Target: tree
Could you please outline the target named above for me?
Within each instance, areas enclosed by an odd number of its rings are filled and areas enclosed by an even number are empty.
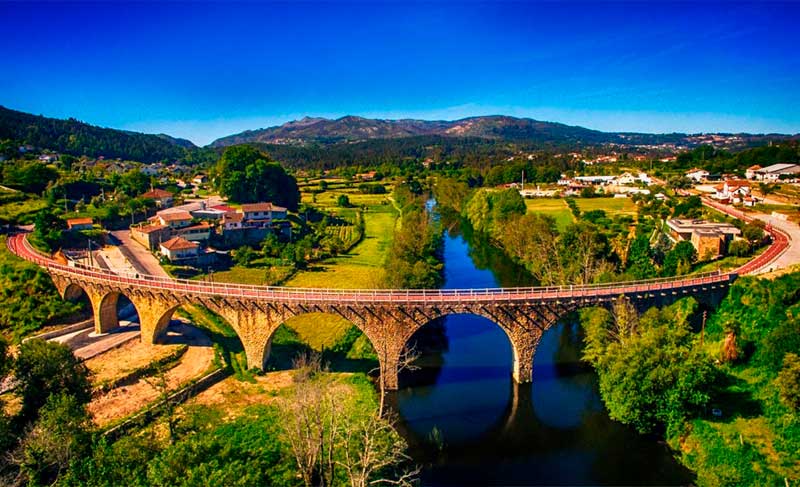
[[[628,256],[628,270],[635,279],[647,279],[656,276],[656,270],[651,258],[652,253],[649,242],[649,238],[645,235],[639,235],[634,240],[631,245]]]
[[[732,319],[727,321],[722,325],[726,335],[721,348],[721,362],[734,362],[738,359],[740,352],[737,340],[741,330],[741,324],[737,321]]]
[[[339,194],[337,198],[337,206],[344,208],[347,208],[351,206],[349,198],[346,194]]]
[[[337,462],[345,471],[352,487],[365,487],[376,485],[410,486],[415,484],[415,480],[420,471],[419,467],[411,469],[405,467],[412,459],[405,453],[406,443],[398,434],[389,420],[373,415],[367,415],[353,421],[343,432],[341,441],[342,459]]]
[[[34,223],[33,240],[37,243],[44,245],[50,251],[57,249],[61,244],[62,236],[62,232],[66,227],[64,220],[56,216],[52,209],[48,208],[44,208],[37,213],[34,219]]]
[[[775,383],[779,390],[780,399],[785,406],[795,411],[800,411],[800,356],[794,353],[788,353],[784,356],[783,363],[783,367],[776,378]]]
[[[216,170],[217,174],[216,183],[221,193],[236,202],[245,203],[264,201],[269,201],[287,208],[292,211],[297,211],[300,198],[300,193],[295,178],[287,174],[283,168],[277,163],[269,161],[267,155],[251,146],[240,145],[228,147],[224,152],[217,165]]]
[[[20,163],[4,165],[2,172],[3,182],[6,185],[27,192],[40,194],[47,188],[50,183],[58,179],[58,171],[53,168],[38,162],[23,162]]]
[[[32,420],[51,395],[66,394],[71,395],[79,404],[86,404],[91,398],[91,385],[89,379],[89,372],[85,365],[79,361],[67,346],[56,342],[50,342],[39,339],[32,339],[22,343],[19,350],[19,354],[15,362],[14,372],[19,384],[17,391],[22,400],[22,416],[28,420]]]
[[[624,423],[632,425],[641,432],[651,432],[663,426],[674,428],[680,425],[685,418],[701,410],[711,398],[711,393],[719,375],[710,358],[696,346],[687,320],[696,307],[696,302],[691,299],[685,299],[663,309],[653,308],[640,317],[636,330],[623,341],[606,339],[606,348],[594,346],[598,339],[586,336],[593,348],[591,357],[598,372],[602,397],[611,417]],[[587,334],[606,333],[606,327],[587,328]]]
[[[742,228],[742,237],[747,241],[751,243],[757,243],[763,240],[765,235],[763,222],[758,221],[745,224]]]
[[[233,253],[233,260],[237,265],[245,267],[249,267],[258,256],[256,252],[252,248],[248,246],[243,246],[236,249]]]
[[[42,408],[38,419],[26,434],[13,458],[30,485],[48,485],[54,483],[69,466],[72,461],[84,455],[88,451],[91,421],[82,402],[73,395],[62,393],[50,395]]]
[[[520,194],[516,189],[511,188],[500,192],[491,194],[491,204],[493,213],[492,215],[493,219],[496,223],[501,225],[512,217],[524,215],[527,211],[526,203]]]
[[[682,275],[688,273],[691,269],[691,265],[697,261],[697,253],[691,242],[685,241],[681,241],[671,250],[667,253],[664,259],[664,264],[662,268],[662,275],[667,276]]]
[[[742,239],[732,241],[728,248],[728,253],[734,256],[743,257],[749,255],[751,251],[750,245],[747,241]]]

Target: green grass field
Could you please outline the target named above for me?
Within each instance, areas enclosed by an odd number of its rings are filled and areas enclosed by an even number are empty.
[[[525,199],[528,213],[538,213],[550,216],[555,219],[558,229],[562,230],[573,222],[573,217],[571,212],[564,199],[535,198],[537,199]]]
[[[371,288],[379,286],[383,279],[383,262],[391,242],[396,215],[390,208],[385,211],[364,213],[365,225],[365,235],[362,241],[347,254],[338,256],[313,265],[307,270],[301,271],[288,280],[286,285],[296,287],[364,288]]]
[[[301,287],[354,288],[372,288],[379,287],[383,281],[384,274],[383,263],[392,240],[393,232],[397,216],[393,207],[382,203],[388,200],[386,195],[350,195],[351,203],[368,206],[369,210],[364,212],[365,234],[361,242],[348,253],[312,265],[308,270],[300,271],[286,282],[286,286]],[[285,325],[295,331],[300,339],[311,347],[318,350],[331,347],[340,340],[352,325],[347,321],[337,316],[316,313],[299,316],[291,319]],[[330,208],[335,205],[335,199],[341,191],[330,191],[317,195],[317,206]],[[341,209],[340,216],[349,217],[354,210],[350,209]]]
[[[612,217],[620,214],[631,215],[636,215],[637,208],[634,202],[629,198],[616,198],[611,197],[607,198],[576,198],[576,201],[581,211],[584,212],[600,209],[605,211],[607,215]]]
[[[33,198],[20,201],[12,201],[4,203],[0,205],[0,221],[24,223],[31,223],[36,213],[47,206],[47,202],[43,199],[37,198]]]
[[[250,268],[235,266],[227,270],[213,273],[213,281],[218,282],[235,283],[257,285],[275,285],[285,279],[292,271],[290,267],[273,267],[269,269],[259,268]]]

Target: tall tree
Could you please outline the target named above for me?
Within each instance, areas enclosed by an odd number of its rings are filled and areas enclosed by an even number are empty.
[[[297,210],[300,199],[300,193],[295,178],[289,175],[285,171],[278,163],[269,161],[269,157],[264,153],[250,146],[242,145],[227,148],[223,154],[217,166],[217,174],[216,183],[221,193],[236,202],[245,203],[268,201],[287,208],[293,211]]]

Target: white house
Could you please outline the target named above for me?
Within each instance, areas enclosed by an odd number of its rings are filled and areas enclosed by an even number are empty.
[[[742,202],[743,198],[750,196],[751,187],[749,181],[739,180],[727,180],[715,187],[715,191],[714,198],[723,201],[729,201],[732,203],[737,203]]]
[[[707,178],[710,174],[709,172],[703,169],[697,168],[693,168],[685,173],[685,177],[693,180],[696,182],[701,182]]]
[[[196,259],[199,253],[199,244],[187,240],[182,237],[178,236],[160,244],[160,252],[172,262],[191,259]]]
[[[763,168],[759,165],[755,165],[748,167],[745,172],[745,176],[748,180],[752,180],[756,178],[757,176],[757,171],[761,170]]]
[[[268,202],[266,203],[243,204],[241,208],[237,212],[241,213],[244,219],[248,224],[269,223],[276,219],[285,219],[287,214],[287,209]]]

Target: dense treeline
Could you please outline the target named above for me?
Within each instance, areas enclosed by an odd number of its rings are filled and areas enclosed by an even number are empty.
[[[563,200],[572,212],[573,222],[561,228],[550,215],[527,211],[525,202],[516,189],[499,190],[487,188],[471,190],[466,182],[440,177],[435,188],[439,203],[460,213],[476,231],[485,235],[495,245],[524,267],[543,285],[563,285],[666,277],[691,273],[696,264],[708,261],[712,256],[698,254],[689,241],[674,243],[667,237],[663,219],[670,217],[699,218],[705,216],[700,198],[695,196],[680,200],[662,201],[651,195],[638,195],[633,199],[637,204],[637,216],[622,214],[610,216],[602,209],[581,211],[574,197]],[[735,256],[748,256],[767,242],[761,222],[748,223],[732,220],[742,231],[742,239],[732,242],[728,251]],[[725,219],[720,215],[708,214],[708,218]]]
[[[662,309],[654,308],[639,316],[626,300],[618,300],[610,310],[592,309],[581,313],[586,336],[583,358],[595,366],[599,376],[601,396],[612,417],[645,432],[664,434],[685,464],[697,473],[697,484],[703,486],[782,485],[788,480],[800,478],[797,456],[800,446],[800,320],[800,272],[773,279],[741,278],[733,285],[717,310],[709,315],[701,313],[693,299],[687,298]]]
[[[414,179],[396,185],[393,194],[395,201],[401,208],[401,218],[395,231],[385,264],[386,272],[386,286],[392,288],[436,288],[441,285],[443,265],[441,261],[442,243],[442,230],[425,207],[425,194],[420,183]]]
[[[669,167],[681,170],[687,170],[697,166],[705,169],[713,174],[736,173],[743,175],[747,168],[756,165],[764,167],[778,163],[800,163],[800,141],[790,141],[782,143],[753,148],[733,154],[728,152],[708,145],[704,145],[678,155],[676,162]]]
[[[156,135],[144,134],[94,126],[72,119],[64,120],[32,115],[0,107],[0,140],[9,139],[36,147],[44,148],[78,156],[85,155],[94,157],[119,158],[144,162],[154,162],[162,160],[183,159],[194,147],[185,147],[188,141],[181,141]]]

